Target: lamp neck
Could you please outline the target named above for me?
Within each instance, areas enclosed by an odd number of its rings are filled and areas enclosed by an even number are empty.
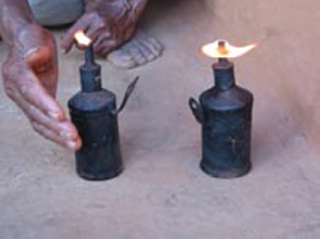
[[[90,46],[86,49],[85,54],[85,63],[84,65],[80,67],[81,83],[82,88],[82,92],[94,92],[99,91],[102,89],[101,82],[101,66],[95,63],[94,58],[94,53],[93,48],[94,47]]]
[[[213,67],[215,82],[215,87],[220,90],[227,90],[231,88],[236,84],[235,80],[234,69],[234,64],[226,59],[220,59],[219,62],[215,63],[212,67]]]

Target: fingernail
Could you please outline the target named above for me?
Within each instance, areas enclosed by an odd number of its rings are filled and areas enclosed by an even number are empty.
[[[35,47],[36,48],[29,49],[25,54],[26,57],[28,57],[32,55],[38,51],[39,51],[39,48]]]
[[[70,150],[75,151],[76,151],[76,142],[72,141],[68,141],[67,144],[67,146]]]
[[[69,132],[63,131],[61,131],[60,134],[60,136],[64,138],[65,139],[70,140],[74,139],[73,134]]]
[[[77,150],[81,149],[82,143],[81,139],[79,138],[76,142],[76,148]]]
[[[48,114],[50,117],[51,118],[55,120],[59,120],[60,118],[60,114],[56,112],[48,112]]]

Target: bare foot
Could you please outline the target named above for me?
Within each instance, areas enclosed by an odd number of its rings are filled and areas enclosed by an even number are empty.
[[[119,48],[113,51],[106,56],[106,59],[110,62],[115,66],[121,68],[129,69],[141,66],[155,60],[161,56],[164,50],[163,45],[155,39],[151,37],[140,31],[138,31],[131,41],[128,42]]]

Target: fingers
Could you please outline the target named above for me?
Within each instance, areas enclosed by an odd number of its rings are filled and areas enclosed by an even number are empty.
[[[32,123],[32,125],[36,124],[35,130],[45,137],[72,150],[77,150],[81,145],[81,141],[77,131],[73,124],[66,119],[65,114],[61,106],[47,93],[31,70],[29,70],[21,65],[20,64],[18,69],[14,67],[12,70],[6,70],[4,74],[5,86],[6,92],[11,99],[15,101]],[[13,74],[18,71],[20,73]]]
[[[61,47],[67,52],[71,49],[75,42],[74,36],[76,32],[80,30],[84,31],[89,38],[94,42],[99,41],[101,41],[105,39],[109,39],[114,34],[112,34],[108,24],[104,21],[106,20],[102,18],[96,13],[89,13],[91,14],[86,14],[75,23],[67,32],[64,36],[61,43]]]
[[[41,110],[34,105],[29,102],[17,91],[13,96],[13,100],[17,103],[29,119],[32,125],[36,131],[46,138],[51,140],[58,144],[70,149],[74,151],[79,149],[81,146],[81,141],[76,129],[70,122],[66,120],[62,121],[58,121],[50,117]]]
[[[97,48],[94,48],[95,52],[99,54],[100,56],[105,57],[112,51],[116,49],[122,44],[124,43],[126,39],[123,39],[124,35],[120,30],[119,32],[115,32],[117,33],[111,37],[105,39],[95,46]]]
[[[96,53],[100,53],[104,48],[105,43],[111,39],[111,34],[108,32],[102,32],[97,38],[94,42],[93,45],[94,50]]]
[[[118,44],[119,43],[115,40],[107,40],[103,42],[102,43],[100,47],[101,50],[98,52],[97,53],[103,57],[105,57],[113,50],[117,48]]]
[[[105,23],[101,22],[98,24],[96,24],[92,23],[90,27],[87,31],[86,34],[90,39],[92,39],[94,44],[103,40],[111,38],[112,36],[111,30],[109,28]]]
[[[40,83],[37,77],[32,72],[28,72],[23,76],[25,77],[21,84],[19,81],[17,89],[19,90],[19,92],[24,99],[25,100],[40,110],[45,114],[53,119],[58,121],[62,121],[66,119],[66,115],[64,113],[62,108],[54,98],[52,98]]]
[[[123,31],[113,28],[111,29],[104,18],[101,18],[98,14],[94,13],[89,13],[91,14],[86,14],[75,23],[67,32],[64,36],[61,43],[61,47],[67,52],[69,52],[75,42],[74,36],[76,32],[80,30],[84,31],[87,36],[93,41],[93,45],[95,52],[101,55],[103,54],[105,55],[120,45],[124,40]]]
[[[46,115],[40,110],[28,102],[21,99],[19,102],[21,107],[26,114],[30,120],[31,122],[35,122],[42,125],[47,128],[54,132],[55,132],[56,135],[60,136],[66,140],[75,141],[78,137],[78,135],[76,130],[72,124],[65,120],[66,121],[57,121],[51,118]]]
[[[34,38],[39,40],[39,42],[32,42],[24,48],[23,52],[19,49],[15,48],[11,50],[8,59],[3,65],[3,79],[6,92],[10,98],[16,102],[30,120],[32,125],[35,130],[45,137],[72,150],[77,150],[81,145],[81,140],[76,129],[72,123],[67,120],[64,110],[54,98],[54,93],[57,83],[57,63],[55,43],[41,28],[39,31],[33,31],[30,36],[25,36],[24,42],[27,42],[29,38]],[[52,96],[48,93],[52,93]]]
[[[67,141],[56,134],[52,131],[42,125],[35,122],[32,122],[31,124],[35,131],[47,139],[54,142],[63,147],[67,148],[71,150],[76,151],[80,149],[82,144],[80,138],[75,141]]]
[[[123,44],[124,44],[133,37],[133,36],[135,32],[135,28],[131,27],[130,27],[125,30],[126,31],[121,31],[117,30],[115,35],[112,36],[107,39],[103,39],[102,41],[97,41],[94,45],[94,51],[103,57],[108,57],[106,56],[110,54],[109,53],[118,48]]]

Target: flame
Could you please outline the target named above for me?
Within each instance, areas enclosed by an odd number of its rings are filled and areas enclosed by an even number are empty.
[[[257,44],[252,44],[247,46],[241,47],[236,47],[231,45],[225,40],[218,40],[214,42],[206,45],[202,47],[202,52],[206,55],[213,58],[236,58],[241,56],[249,52],[255,48],[256,48]]]
[[[92,42],[92,41],[89,37],[88,38],[82,30],[80,30],[75,33],[75,39],[78,45],[81,46],[85,46],[85,47],[89,46]]]

